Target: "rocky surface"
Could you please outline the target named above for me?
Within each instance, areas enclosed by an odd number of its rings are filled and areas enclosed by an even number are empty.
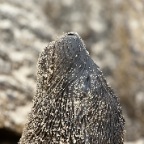
[[[133,143],[137,144],[141,142],[140,138],[144,137],[144,88],[144,63],[143,59],[144,55],[144,33],[144,20],[143,16],[144,8],[144,4],[142,0],[133,1],[133,0],[124,1],[120,0],[111,0],[108,5],[107,0],[93,0],[89,1],[85,0],[47,0],[49,1],[44,0],[40,1],[36,0],[27,0],[23,1],[19,0],[0,0],[0,135],[0,143],[2,143],[2,138],[6,134],[8,137],[8,132],[13,136],[14,133],[20,136],[22,129],[31,106],[31,101],[34,94],[36,81],[36,66],[38,55],[42,50],[54,37],[68,31],[77,31],[84,40],[91,55],[94,60],[102,69],[106,77],[120,98],[123,106],[123,110],[126,121],[126,135],[125,137],[126,141],[138,141]]]
[[[0,40],[0,128],[10,129],[14,132],[21,134],[23,126],[25,122],[26,118],[31,106],[31,101],[34,94],[36,75],[35,70],[36,72],[36,67],[37,59],[39,54],[42,50],[52,38],[53,33],[54,33],[52,29],[38,6],[35,1],[26,1],[22,2],[18,0],[12,1],[14,0],[9,0],[7,1],[0,1],[0,35],[1,33]],[[47,31],[46,33],[45,28]]]

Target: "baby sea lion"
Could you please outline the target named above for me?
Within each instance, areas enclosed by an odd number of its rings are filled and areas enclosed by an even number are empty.
[[[37,82],[37,86],[36,93],[33,99],[33,105],[26,124],[21,138],[19,144],[123,144],[124,130],[124,124],[125,122],[122,113],[121,107],[119,101],[117,97],[112,90],[108,85],[102,73],[97,65],[93,61],[90,57],[87,51],[84,43],[80,37],[77,33],[70,32],[65,34],[60,37],[55,41],[51,42],[42,52],[39,57],[38,63]]]

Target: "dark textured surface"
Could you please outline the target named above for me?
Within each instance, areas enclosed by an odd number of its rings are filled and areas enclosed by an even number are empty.
[[[102,73],[97,65],[93,61],[90,57],[81,38],[77,34],[73,33],[68,33],[57,39],[56,41],[52,42],[44,49],[39,58],[38,64],[37,83],[37,90],[33,100],[33,106],[30,114],[29,115],[28,123],[26,125],[21,139],[19,144],[28,144],[32,143],[45,144],[71,144],[75,143],[80,144],[123,144],[124,119],[123,118],[120,104],[117,98],[111,89],[107,84],[104,78]]]

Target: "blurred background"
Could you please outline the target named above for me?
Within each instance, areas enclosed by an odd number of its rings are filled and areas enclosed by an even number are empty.
[[[0,144],[16,144],[20,138],[27,115],[31,108],[32,100],[36,87],[36,65],[39,53],[47,46],[49,42],[53,40],[64,32],[73,31],[78,32],[83,39],[91,56],[96,63],[102,70],[108,82],[119,97],[121,102],[126,122],[125,144],[144,144],[144,0],[89,0],[26,0],[0,0]]]

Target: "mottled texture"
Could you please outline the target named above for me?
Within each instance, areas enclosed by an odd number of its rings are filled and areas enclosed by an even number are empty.
[[[102,73],[99,68],[93,61],[90,57],[83,42],[77,33],[67,33],[62,36],[55,41],[51,42],[43,51],[40,56],[38,62],[37,85],[37,89],[33,101],[33,106],[31,111],[29,115],[28,121],[25,127],[24,131],[20,140],[20,144],[74,144],[72,143],[81,144],[123,144],[124,120],[122,114],[120,103],[114,93],[111,89],[107,84],[105,79]]]

